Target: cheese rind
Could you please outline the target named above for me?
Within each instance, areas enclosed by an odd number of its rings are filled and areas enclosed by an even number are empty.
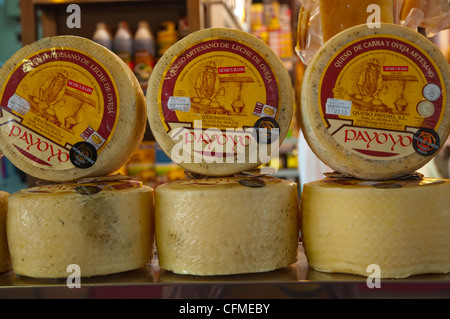
[[[427,39],[418,33],[397,25],[382,23],[380,28],[371,29],[364,25],[349,28],[330,39],[317,53],[306,69],[302,88],[301,105],[301,128],[306,140],[313,151],[326,165],[339,172],[359,178],[380,180],[397,178],[416,171],[432,159],[448,137],[450,130],[450,67],[439,49]],[[379,70],[369,76],[368,66]]]
[[[91,40],[75,36],[56,36],[42,39],[22,48],[5,63],[0,70],[0,81],[2,85],[0,95],[1,110],[0,117],[1,130],[0,145],[4,154],[18,168],[30,175],[43,180],[65,182],[91,176],[101,176],[113,173],[126,163],[143,138],[146,122],[145,97],[135,77],[127,65],[109,50]]]
[[[38,278],[63,278],[71,275],[66,268],[73,263],[79,266],[82,277],[86,277],[116,273],[140,268],[150,262],[153,252],[154,224],[154,200],[153,189],[140,183],[120,182],[105,182],[93,184],[58,184],[27,189],[11,194],[8,210],[7,229],[8,241],[14,272],[20,275]]]
[[[358,274],[364,276],[372,275],[373,269],[368,267],[373,264],[379,266],[381,278],[403,278],[418,274],[450,272],[450,202],[448,195],[450,190],[450,180],[446,179],[423,178],[419,179],[382,181],[365,181],[353,179],[342,179],[327,178],[304,184],[301,202],[301,227],[302,241],[309,266],[314,269],[323,272]]]
[[[175,162],[186,170],[208,176],[225,176],[253,169],[268,161],[266,156],[276,156],[279,146],[286,136],[293,116],[293,92],[290,77],[281,61],[265,43],[251,34],[237,30],[225,28],[209,28],[192,33],[170,47],[157,63],[150,78],[147,93],[147,104],[148,120],[154,137],[165,153]],[[277,139],[273,138],[266,152],[259,151],[267,145],[254,137],[260,128],[278,128]]]
[[[8,198],[9,194],[6,192],[0,191],[0,273],[6,271],[11,270],[11,260],[8,247],[6,232],[6,221],[8,202]]]
[[[158,256],[160,267],[178,274],[203,275],[221,275],[264,272],[288,266],[296,261],[298,247],[299,225],[297,188],[295,183],[269,178],[257,179],[231,178],[188,179],[158,186],[155,190],[156,204],[155,227]]]

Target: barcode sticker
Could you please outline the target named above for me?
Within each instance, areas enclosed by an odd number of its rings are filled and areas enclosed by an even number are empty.
[[[169,110],[175,111],[190,112],[191,102],[189,97],[171,96],[170,95],[168,102],[168,106]]]
[[[9,99],[8,103],[8,107],[12,110],[20,114],[21,115],[25,115],[30,109],[30,103],[26,100],[19,96],[15,94]]]
[[[328,98],[326,104],[326,114],[335,115],[349,116],[351,115],[351,111],[352,103],[351,101]]]

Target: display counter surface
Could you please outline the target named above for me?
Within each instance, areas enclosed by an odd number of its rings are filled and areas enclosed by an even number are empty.
[[[309,268],[302,246],[300,244],[297,263],[271,272],[221,276],[202,276],[178,275],[159,268],[156,255],[150,265],[132,271],[116,274],[86,278],[81,278],[79,288],[69,288],[67,279],[42,279],[19,276],[12,271],[0,273],[0,298],[33,298],[37,299],[54,298],[89,298],[93,299],[102,298],[209,298],[260,299],[327,298],[450,298],[450,274],[437,274],[417,275],[402,279],[381,279],[378,287],[369,288],[371,282],[366,277],[346,274],[324,273],[313,270]],[[74,281],[70,280],[69,284],[74,285]]]

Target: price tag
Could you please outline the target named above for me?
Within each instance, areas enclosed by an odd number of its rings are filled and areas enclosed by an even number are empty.
[[[189,97],[171,96],[170,95],[168,102],[168,106],[169,110],[175,111],[190,112],[191,102]]]
[[[352,103],[351,101],[328,98],[326,104],[326,114],[337,115],[345,116],[349,116],[351,115],[351,111]]]
[[[15,94],[9,99],[8,104],[8,108],[20,114],[21,115],[25,115],[30,109],[30,103],[26,100],[19,96]]]

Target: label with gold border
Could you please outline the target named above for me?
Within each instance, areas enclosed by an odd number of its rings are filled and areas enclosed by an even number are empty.
[[[237,143],[241,143],[243,148],[251,148],[250,144],[259,142],[250,131],[245,129],[259,128],[265,125],[275,128],[279,128],[277,121],[279,116],[281,88],[275,72],[264,56],[249,44],[243,41],[218,37],[207,37],[190,45],[175,55],[165,69],[159,88],[158,99],[159,115],[165,131],[169,134],[176,129],[185,128],[187,131],[183,137],[183,144],[190,144],[201,143],[202,156],[208,158],[236,156]],[[224,148],[223,155],[218,151],[209,150]],[[230,148],[225,150],[227,144],[235,144]],[[260,125],[261,119],[267,120]],[[197,123],[201,123],[199,130]],[[231,154],[226,152],[231,149]],[[273,142],[268,138],[269,143]]]
[[[38,167],[58,170],[69,169],[74,167],[85,168],[95,165],[95,159],[112,137],[118,119],[119,101],[116,83],[107,69],[95,57],[74,48],[54,47],[36,52],[22,60],[10,73],[2,88],[0,98],[1,113],[0,118],[0,127],[4,137],[26,161]]]

